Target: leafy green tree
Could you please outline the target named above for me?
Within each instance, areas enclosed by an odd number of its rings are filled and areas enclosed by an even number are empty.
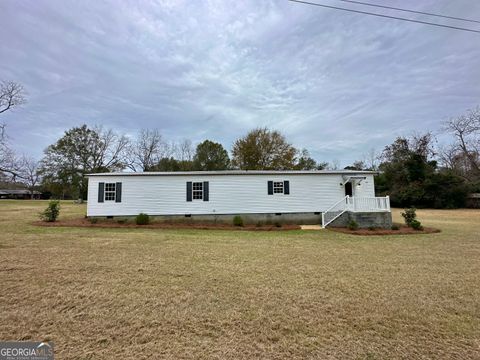
[[[87,179],[83,176],[89,173],[114,171],[123,169],[125,166],[125,152],[128,146],[128,142],[127,138],[123,136],[119,136],[111,130],[104,130],[101,128],[90,129],[85,125],[68,130],[56,143],[49,146],[45,151],[45,155],[41,163],[41,172],[44,178],[45,184],[63,184],[74,189],[66,196],[77,196],[85,200],[87,191]]]
[[[172,157],[166,157],[159,160],[160,161],[150,170],[155,171],[169,172],[188,171],[193,171],[193,162],[188,160],[179,160]]]
[[[318,165],[316,161],[310,155],[307,149],[302,149],[300,152],[296,162],[295,169],[298,170],[313,170],[318,169]]]
[[[366,166],[364,162],[363,161],[359,161],[357,160],[351,165],[345,167],[344,169],[347,170],[354,170],[358,171],[365,170],[366,168]]]
[[[414,206],[421,207],[450,208],[463,206],[468,192],[468,188],[463,179],[457,176],[450,171],[444,171],[437,168],[437,162],[432,158],[435,154],[433,144],[433,137],[428,133],[423,135],[410,138],[399,137],[390,145],[385,148],[383,155],[384,160],[380,166],[381,173],[376,182],[378,192],[382,194],[390,194],[392,205],[404,207]]]
[[[218,170],[227,170],[230,166],[230,161],[228,153],[220,143],[213,142],[209,140],[206,140],[201,143],[197,145],[196,150],[193,161],[195,170],[207,171]]]
[[[429,207],[438,208],[457,208],[465,206],[467,196],[470,191],[470,188],[463,178],[460,177],[450,171],[440,171],[427,178],[424,184],[425,192],[424,204]]]
[[[235,167],[246,170],[278,170],[295,169],[297,149],[290,144],[280,132],[263,128],[258,128],[251,131],[245,136],[235,141],[232,151],[232,162]]]
[[[294,167],[295,170],[321,170],[325,169],[330,165],[326,162],[318,162],[313,158],[310,155],[309,151],[306,149],[302,149],[302,150],[297,152],[297,157],[295,161],[296,161]]]

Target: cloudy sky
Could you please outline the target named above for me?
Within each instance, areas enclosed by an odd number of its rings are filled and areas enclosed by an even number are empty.
[[[68,128],[85,123],[90,125],[101,124],[132,136],[139,128],[159,128],[166,138],[173,140],[188,138],[196,142],[207,138],[221,142],[228,150],[237,137],[256,127],[265,126],[282,131],[295,146],[308,148],[317,160],[330,161],[337,159],[343,165],[361,157],[371,148],[381,149],[396,136],[429,129],[438,131],[442,121],[480,104],[480,34],[457,31],[309,6],[282,0],[231,0],[97,1],[1,0],[0,5],[0,79],[21,82],[28,91],[28,103],[20,109],[2,115],[1,121],[7,123],[9,134],[18,151],[40,157],[44,148],[56,140]],[[370,0],[374,2],[455,16],[480,19],[480,1],[464,0],[382,1]],[[469,24],[402,13],[398,15],[480,29],[480,24]],[[371,11],[377,10],[331,0],[317,0],[321,3]],[[378,11],[392,16],[392,11]]]

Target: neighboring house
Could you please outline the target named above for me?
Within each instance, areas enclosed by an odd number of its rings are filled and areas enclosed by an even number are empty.
[[[241,215],[246,222],[266,222],[321,223],[325,225],[343,225],[350,220],[354,220],[364,227],[372,226],[385,227],[391,226],[390,206],[388,197],[375,197],[374,186],[374,172],[366,171],[240,171],[227,171],[173,172],[116,173],[97,173],[88,175],[88,193],[87,216],[92,217],[117,217],[134,216],[140,213],[177,220],[188,218],[202,220],[229,221],[236,215]]]
[[[41,197],[41,192],[35,191],[33,191],[33,195],[30,190],[22,189],[13,190],[9,189],[0,189],[0,199],[40,199]]]

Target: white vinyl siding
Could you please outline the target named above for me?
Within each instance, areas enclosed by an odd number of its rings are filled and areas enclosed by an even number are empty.
[[[266,213],[322,212],[344,196],[344,189],[342,175],[338,174],[296,174],[256,175],[209,175],[127,176],[118,175],[110,176],[89,176],[87,216],[109,216],[136,215],[141,212],[151,215],[215,214]],[[122,203],[111,202],[98,203],[98,186],[100,182],[109,183],[122,182]],[[185,184],[190,181],[194,184],[209,181],[209,201],[185,201],[186,193]],[[266,188],[268,181],[283,182],[289,180],[290,196],[269,196]],[[359,186],[355,186],[355,195],[361,197],[374,197],[373,175],[367,173],[366,178]]]

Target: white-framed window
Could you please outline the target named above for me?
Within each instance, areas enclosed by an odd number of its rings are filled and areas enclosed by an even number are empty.
[[[105,201],[115,201],[116,189],[116,183],[105,183],[104,197]]]
[[[202,200],[203,198],[203,182],[193,182],[192,185],[192,196],[193,200]]]
[[[278,182],[274,181],[273,184],[273,193],[276,194],[283,194],[284,192],[284,182],[282,181]]]

